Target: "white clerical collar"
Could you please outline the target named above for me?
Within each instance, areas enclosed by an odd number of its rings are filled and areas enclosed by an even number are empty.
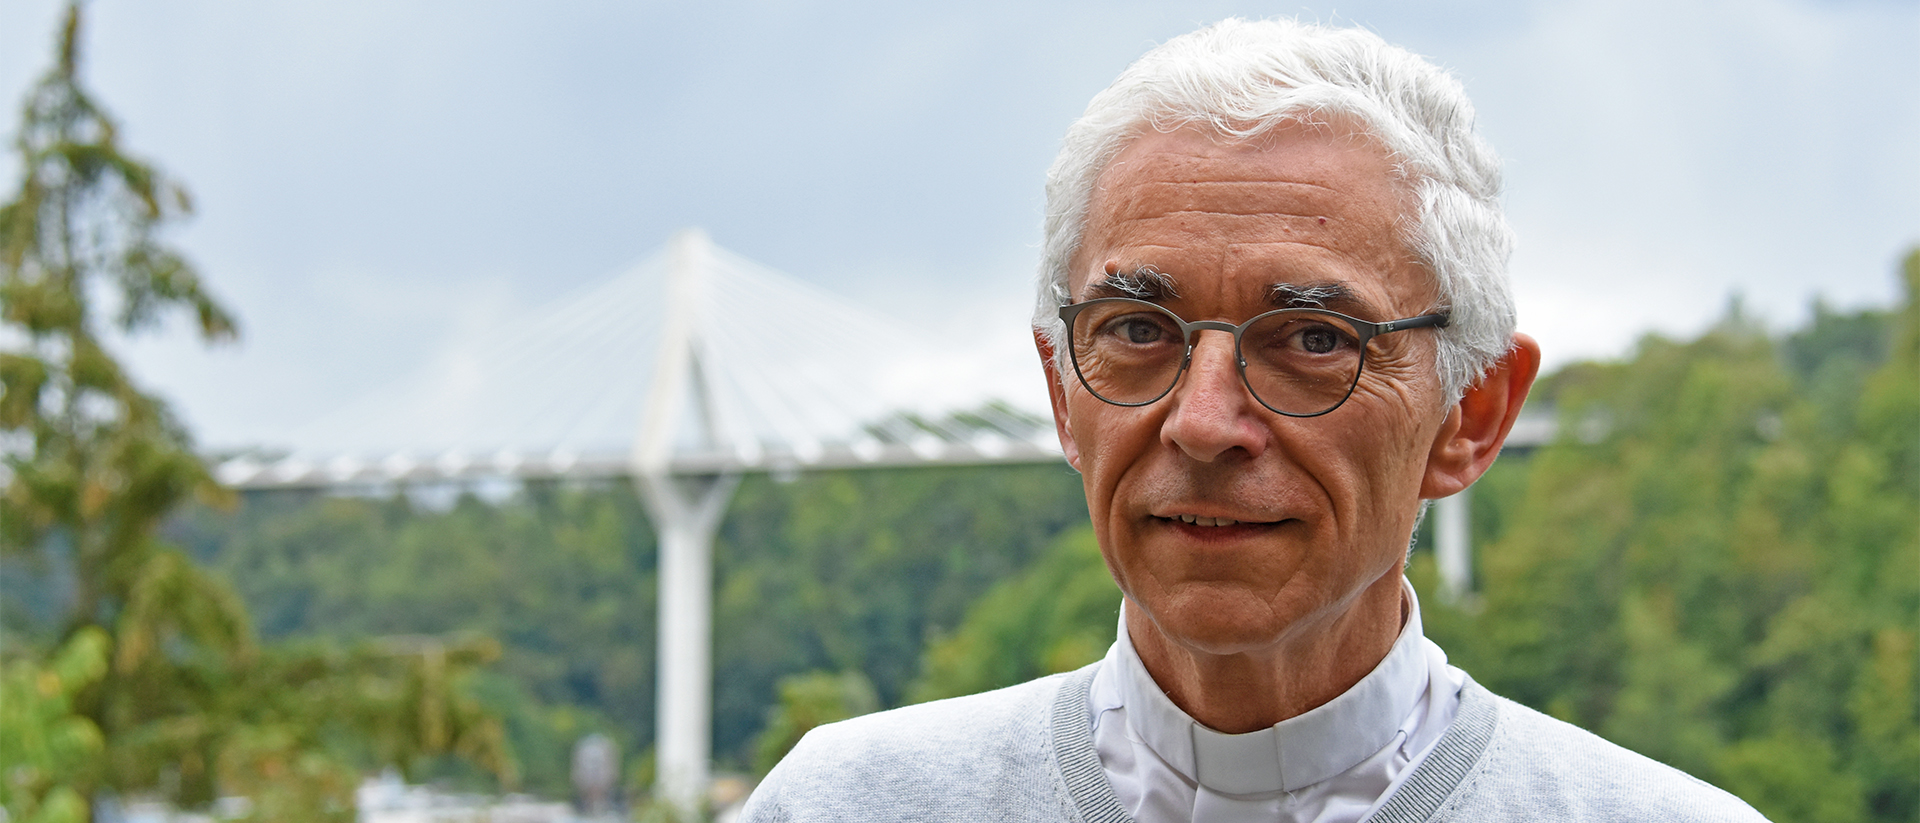
[[[1402,726],[1426,687],[1427,668],[1421,645],[1423,635],[1418,604],[1410,585],[1403,581],[1408,617],[1395,644],[1376,668],[1350,689],[1325,704],[1268,728],[1242,734],[1227,734],[1210,729],[1188,716],[1166,696],[1143,666],[1128,634],[1123,604],[1117,647],[1121,675],[1118,679],[1127,723],[1134,733],[1167,764],[1188,779],[1221,794],[1238,795],[1299,790],[1346,771],[1384,749],[1403,731]]]

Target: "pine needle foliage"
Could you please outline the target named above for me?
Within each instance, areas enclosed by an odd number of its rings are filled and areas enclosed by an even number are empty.
[[[0,353],[0,440],[7,483],[0,497],[0,552],[42,563],[58,559],[71,565],[73,589],[60,621],[63,639],[100,631],[113,640],[104,676],[72,696],[74,707],[110,741],[138,740],[137,745],[106,746],[102,768],[83,770],[82,797],[103,785],[126,786],[153,781],[161,766],[148,754],[177,756],[187,785],[207,787],[196,753],[207,735],[176,725],[164,731],[151,725],[160,719],[199,714],[214,698],[204,667],[242,667],[256,655],[245,609],[230,589],[153,535],[164,516],[189,499],[218,502],[226,497],[165,405],[138,386],[109,353],[102,337],[107,327],[132,332],[151,327],[176,310],[191,313],[203,338],[222,341],[235,335],[234,319],[206,292],[193,268],[159,241],[162,228],[191,208],[184,190],[120,147],[116,125],[79,84],[80,7],[68,5],[56,45],[57,63],[27,94],[15,147],[22,164],[20,189],[0,210],[0,316],[9,346]],[[100,296],[112,307],[102,319]]]
[[[116,125],[79,83],[81,5],[69,3],[57,38],[55,65],[27,94],[14,147],[21,161],[20,188],[0,209],[0,547],[0,559],[22,568],[61,568],[72,589],[56,601],[53,652],[36,656],[15,637],[5,647],[5,707],[0,713],[0,803],[7,819],[86,821],[96,797],[154,795],[191,807],[233,794],[248,798],[253,818],[285,821],[353,819],[352,797],[361,769],[383,763],[407,768],[444,753],[464,757],[510,783],[515,770],[498,722],[467,694],[472,672],[498,655],[498,644],[483,637],[387,639],[344,650],[329,645],[261,647],[242,600],[225,581],[158,536],[164,519],[188,502],[224,504],[232,498],[194,451],[188,433],[162,401],[143,390],[109,353],[103,334],[141,332],[183,313],[206,342],[234,338],[237,324],[181,255],[160,242],[166,226],[191,212],[186,190],[120,147]]]

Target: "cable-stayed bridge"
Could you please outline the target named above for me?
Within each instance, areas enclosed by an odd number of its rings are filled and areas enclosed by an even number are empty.
[[[298,451],[277,458],[235,457],[215,467],[221,481],[239,488],[372,488],[544,478],[632,477],[660,534],[657,792],[685,812],[697,808],[708,781],[711,739],[711,540],[743,473],[897,466],[1053,462],[1062,458],[1046,411],[1039,364],[1028,358],[1030,407],[989,402],[980,388],[988,375],[1017,365],[982,361],[954,345],[931,345],[924,332],[857,309],[833,295],[716,247],[701,232],[691,229],[617,277],[585,288],[496,331],[483,343],[394,391],[374,395],[291,434]],[[1467,507],[1463,493],[1436,506],[1439,559],[1446,594],[1460,596],[1469,586]],[[1516,430],[1512,445],[1535,445],[1551,434],[1551,426]]]
[[[491,335],[483,344],[395,391],[373,395],[292,435],[299,450],[277,458],[238,456],[215,467],[220,480],[239,489],[322,487],[371,488],[558,477],[629,477],[636,482],[660,537],[657,791],[684,812],[697,808],[708,781],[711,739],[711,557],[713,536],[741,474],[864,467],[1049,462],[1062,459],[1046,412],[987,400],[980,392],[980,370],[1008,368],[923,342],[923,337],[807,284],[715,247],[701,231],[689,230],[619,276],[576,292]],[[1028,361],[1035,389],[1041,388],[1038,362]]]
[[[1051,424],[1035,425],[1045,411],[1037,361],[1018,364],[1034,372],[1028,406],[990,405],[970,379],[986,368],[962,349],[929,345],[899,323],[855,308],[841,298],[716,247],[695,229],[612,279],[579,290],[505,327],[410,384],[371,396],[290,434],[295,453],[270,459],[243,455],[218,465],[220,480],[241,488],[311,487],[508,477],[617,476],[630,474],[637,461],[683,474],[952,463],[1026,462],[1059,459]]]

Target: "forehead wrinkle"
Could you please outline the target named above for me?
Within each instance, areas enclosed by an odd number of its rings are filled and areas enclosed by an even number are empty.
[[[1232,179],[1194,179],[1158,180],[1147,183],[1145,188],[1186,187],[1296,187],[1314,189],[1338,195],[1342,190],[1317,183],[1290,179],[1236,177]]]
[[[1144,242],[1129,245],[1132,249],[1151,249],[1173,251],[1187,251],[1188,247],[1180,245],[1153,243]]]
[[[1310,254],[1296,266],[1309,272],[1316,271],[1314,261],[1327,260],[1330,266],[1352,244],[1342,242],[1330,243],[1314,239],[1290,239],[1280,238],[1238,241],[1229,245],[1230,251],[1238,256],[1259,257],[1261,249],[1304,248]],[[1364,257],[1365,261],[1353,261],[1336,267],[1350,272],[1354,262],[1359,262],[1369,270],[1385,273],[1401,268],[1405,262],[1396,239],[1392,244],[1374,254],[1352,255],[1356,257]],[[1330,274],[1336,273],[1333,268],[1321,269]],[[1389,287],[1390,292],[1396,289]]]
[[[1216,215],[1240,217],[1285,218],[1308,220],[1315,220],[1320,215],[1313,215],[1263,209],[1226,211],[1215,209],[1187,208],[1159,211],[1154,214],[1163,217],[1172,217],[1198,214],[1203,215]],[[1133,218],[1137,219],[1153,219],[1151,218]]]
[[[1134,234],[1162,232],[1188,237],[1225,233],[1232,235],[1223,240],[1230,245],[1287,241],[1277,238],[1271,242],[1261,238],[1275,234],[1308,238],[1323,230],[1317,216],[1266,211],[1228,212],[1198,209],[1144,211],[1138,213],[1119,213],[1111,216],[1111,227],[1130,227]],[[1134,247],[1188,248],[1190,244],[1161,242],[1155,245],[1152,239],[1127,237],[1127,245]],[[1244,241],[1233,239],[1246,236]]]
[[[1299,239],[1285,238],[1231,241],[1226,244],[1229,253],[1239,256],[1251,257],[1259,255],[1262,250],[1277,249],[1303,249],[1308,253],[1303,261],[1296,264],[1303,268],[1311,268],[1312,264],[1304,261],[1316,261],[1341,253],[1345,244],[1333,244],[1316,237]],[[1374,261],[1376,267],[1389,268],[1389,260]],[[1380,255],[1368,255],[1375,258]],[[1330,260],[1327,265],[1333,265]]]
[[[1242,199],[1254,202],[1272,202],[1305,203],[1314,208],[1321,208],[1330,198],[1337,199],[1347,194],[1343,190],[1317,184],[1280,180],[1250,180],[1237,178],[1229,179],[1203,180],[1164,180],[1141,181],[1135,184],[1133,196],[1125,199],[1135,203],[1192,202],[1199,200],[1216,203],[1223,198]]]
[[[1308,240],[1282,240],[1237,241],[1226,243],[1229,252],[1239,252],[1246,249],[1276,247],[1303,247],[1313,252],[1324,253],[1328,251],[1327,245]]]
[[[1333,219],[1351,223],[1351,217],[1338,203],[1304,202],[1298,197],[1245,197],[1239,198],[1139,198],[1113,203],[1103,216],[1109,225],[1148,222],[1161,219],[1200,217],[1249,218],[1273,221],[1283,221],[1308,229],[1324,226],[1323,219]]]

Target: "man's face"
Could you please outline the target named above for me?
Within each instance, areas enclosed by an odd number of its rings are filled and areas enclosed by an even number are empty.
[[[1170,395],[1143,407],[1119,407],[1096,399],[1070,372],[1053,386],[1056,418],[1068,456],[1083,475],[1090,511],[1107,564],[1128,599],[1172,642],[1212,655],[1253,652],[1370,616],[1349,613],[1368,590],[1398,599],[1398,579],[1430,450],[1448,410],[1434,370],[1434,332],[1412,329],[1371,341],[1358,385],[1343,406],[1319,418],[1286,418],[1260,406],[1236,373],[1230,334],[1199,331],[1190,366]],[[1118,293],[1114,284],[1151,282],[1141,272],[1158,272],[1172,285],[1151,298],[1186,319],[1237,322],[1314,297],[1325,308],[1375,322],[1424,315],[1435,308],[1435,289],[1398,239],[1406,199],[1392,181],[1391,166],[1372,141],[1343,130],[1286,126],[1251,142],[1226,142],[1200,130],[1143,134],[1103,172],[1068,285],[1075,302]]]

